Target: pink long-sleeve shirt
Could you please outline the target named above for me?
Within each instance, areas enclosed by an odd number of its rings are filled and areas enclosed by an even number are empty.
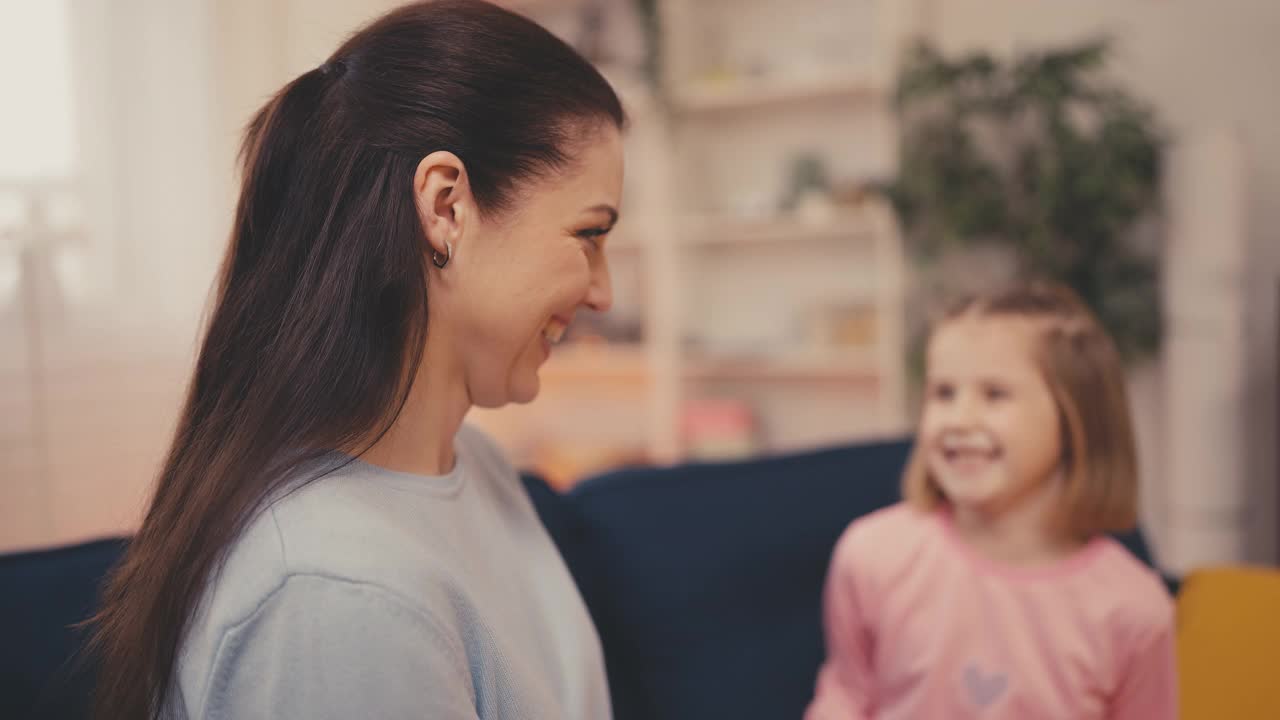
[[[925,513],[900,504],[856,520],[837,543],[824,593],[827,655],[805,720],[960,720],[968,718],[1022,720],[1166,720],[1178,717],[1172,602],[1159,578],[1112,539],[1100,536],[1069,557],[1052,565],[1031,567],[1003,566],[978,554],[957,536],[946,512]]]

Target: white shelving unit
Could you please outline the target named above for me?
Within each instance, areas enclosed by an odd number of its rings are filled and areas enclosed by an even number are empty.
[[[631,448],[649,461],[666,462],[686,459],[685,407],[701,401],[740,403],[754,414],[760,453],[895,435],[907,429],[903,330],[904,260],[893,214],[879,202],[801,202],[792,211],[781,210],[798,157],[816,157],[832,184],[852,185],[883,176],[892,169],[895,138],[887,91],[901,41],[915,29],[916,3],[907,0],[660,0],[662,90],[616,78],[630,116],[623,220],[607,248],[615,280],[615,312],[641,318],[641,343],[561,346],[542,371],[543,393],[531,406],[477,415],[521,461],[541,465],[548,445],[570,446],[589,456],[591,447]],[[539,20],[540,8],[562,19],[573,0],[516,0],[509,4]],[[580,464],[585,472],[618,457],[603,451]],[[823,327],[844,318],[853,330]]]
[[[890,173],[896,139],[889,101],[894,66],[904,40],[919,27],[920,5],[906,0],[659,0],[663,39],[662,78],[670,100],[671,174],[677,222],[675,268],[669,284],[676,309],[660,323],[680,328],[677,357],[681,403],[702,398],[740,400],[753,409],[760,429],[759,449],[768,452],[895,434],[906,429],[903,309],[905,264],[893,214],[877,201],[800,203],[798,208],[783,211],[800,158],[817,158],[831,186],[854,186]],[[824,305],[863,313],[859,342],[838,342],[811,328]]]

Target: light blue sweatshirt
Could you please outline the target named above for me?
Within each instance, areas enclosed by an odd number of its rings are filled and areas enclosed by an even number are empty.
[[[464,427],[455,441],[457,464],[447,476],[426,477],[394,472],[357,461],[269,504],[247,527],[207,589],[183,643],[174,682],[163,715],[170,720],[427,718],[438,720],[607,720],[611,714],[599,640],[577,589],[516,474],[491,441],[476,430]]]

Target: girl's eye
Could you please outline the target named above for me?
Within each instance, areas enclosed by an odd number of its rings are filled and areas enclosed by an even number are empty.
[[[1002,400],[1008,397],[1009,393],[1006,389],[999,387],[989,387],[985,389],[984,393],[988,401],[995,401]]]
[[[954,388],[948,384],[940,384],[932,387],[928,395],[933,399],[939,401],[950,401],[954,396]]]

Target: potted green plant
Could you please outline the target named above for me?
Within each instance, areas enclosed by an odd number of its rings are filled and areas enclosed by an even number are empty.
[[[1160,193],[1162,136],[1151,110],[1103,75],[1111,44],[1104,40],[1092,40],[1069,47],[1025,54],[1003,62],[982,51],[949,60],[924,43],[911,50],[899,77],[894,100],[901,131],[897,176],[882,187],[899,215],[905,245],[925,280],[919,287],[954,287],[967,270],[947,258],[982,258],[968,265],[990,268],[992,258],[1003,261],[1004,273],[1054,278],[1074,288],[1095,310],[1128,361],[1140,361],[1157,351],[1161,334],[1155,219]],[[922,313],[916,312],[912,323],[919,327]]]

